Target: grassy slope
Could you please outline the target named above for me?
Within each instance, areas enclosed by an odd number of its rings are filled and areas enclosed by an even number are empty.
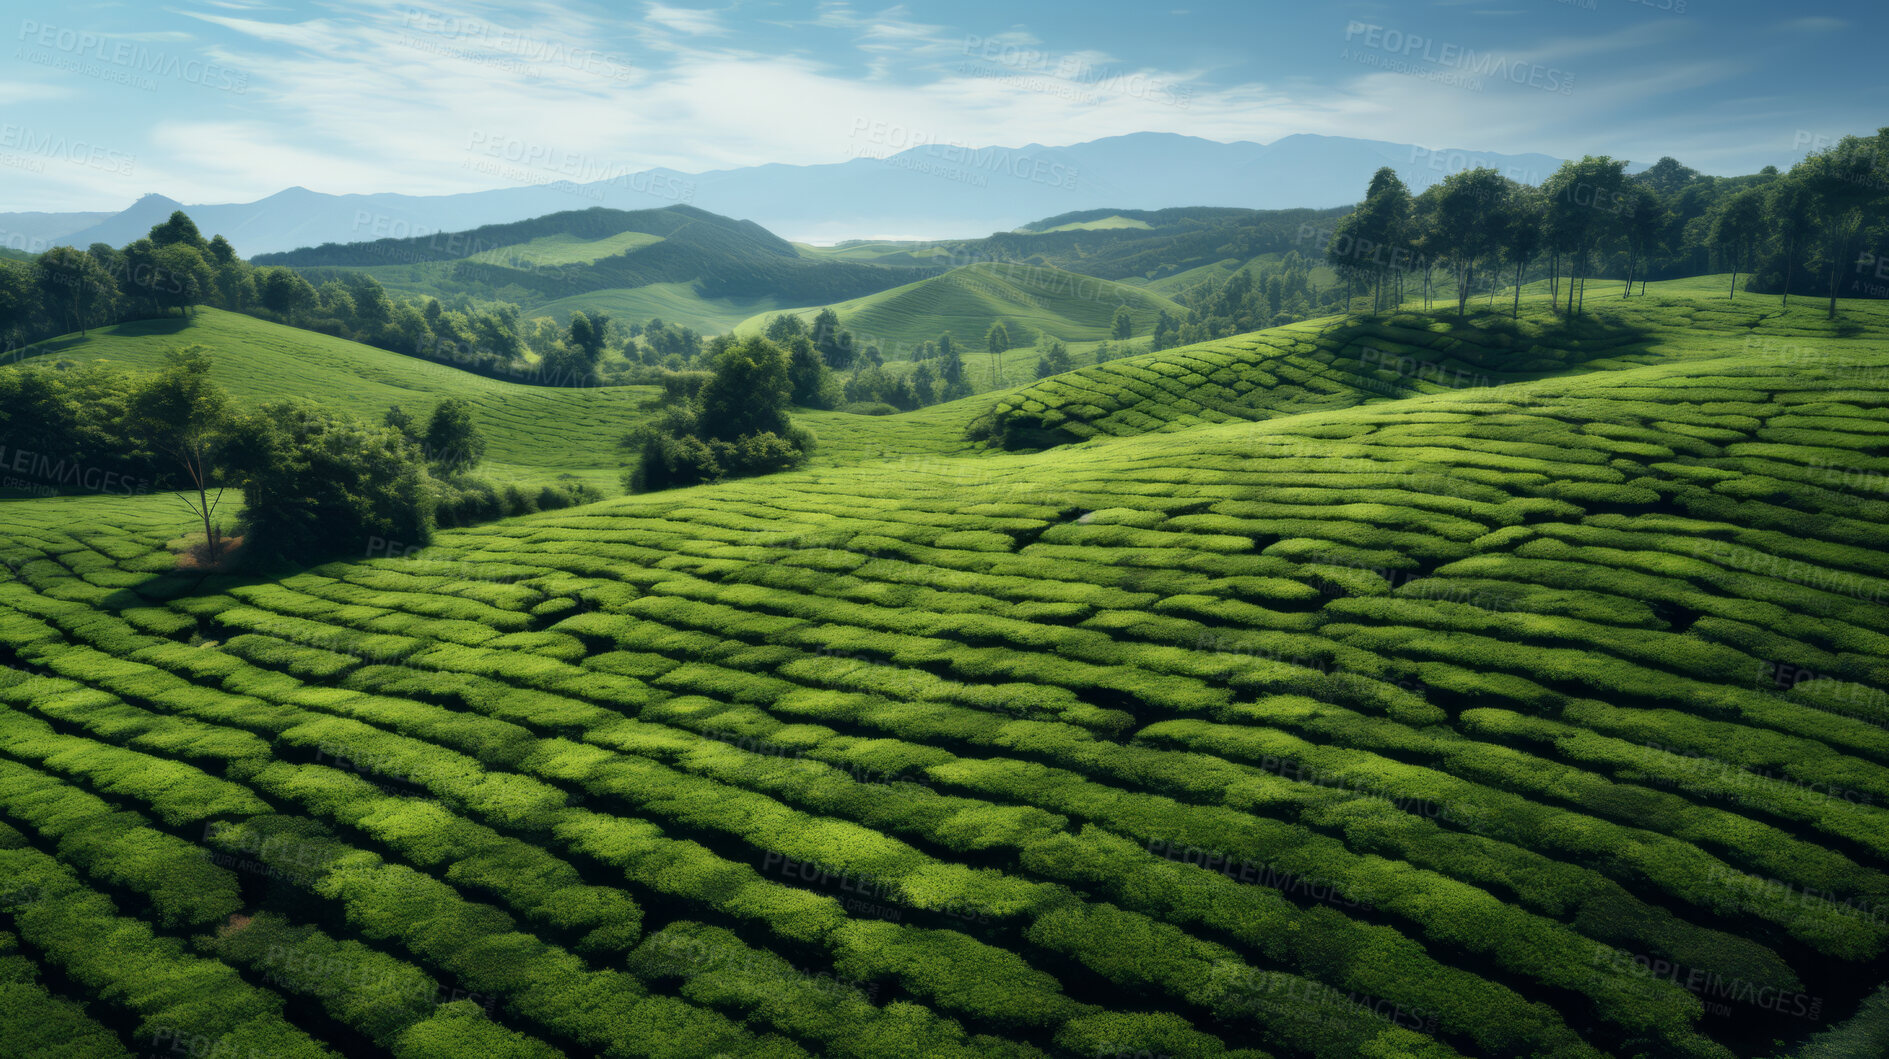
[[[1149,334],[1158,313],[1164,310],[1177,317],[1184,312],[1165,297],[1122,284],[1038,266],[984,263],[960,268],[939,276],[832,306],[846,327],[863,341],[903,352],[949,329],[959,342],[978,349],[991,324],[999,321],[1030,328],[1029,343],[1041,330],[1067,341],[1098,341],[1106,337],[1116,308],[1125,304],[1131,309],[1137,334]],[[771,313],[749,319],[736,330],[753,334],[764,328]],[[809,322],[820,310],[820,306],[794,310]]]
[[[1289,1055],[1752,1055],[1849,1013],[1885,968],[1889,874],[1888,598],[1889,352],[1881,336],[1837,338],[1810,317],[1649,300],[1626,310],[1648,334],[1577,373],[1231,422],[1104,437],[1036,454],[952,456],[949,433],[969,405],[852,424],[847,459],[789,475],[635,498],[446,534],[417,560],[334,564],[275,585],[169,580],[159,547],[176,530],[152,498],[9,504],[0,639],[28,672],[73,677],[104,695],[43,683],[0,687],[5,754],[148,813],[164,793],[86,770],[85,740],[138,731],[125,755],[242,764],[217,771],[271,799],[220,815],[266,831],[267,811],[328,821],[345,843],[420,867],[554,942],[622,921],[537,909],[551,868],[493,870],[527,855],[592,867],[585,876],[660,914],[661,935],[628,961],[634,933],[589,950],[694,1013],[702,1052],[760,1053],[748,1032],[779,1031],[814,1054],[871,1042],[872,1010],[813,1020],[809,975],[872,979],[965,1028],[1075,1053],[1220,1054],[1221,1042]],[[522,973],[465,961],[393,919],[378,929],[381,950],[498,993],[511,1030],[564,1039],[566,1022]],[[743,957],[662,972],[681,919],[740,926],[722,945],[787,951],[795,967],[763,988],[730,988]],[[1733,1000],[1633,971],[1635,956],[1700,970],[1739,989],[1818,998],[1820,1020]],[[369,915],[373,874],[357,858],[284,914]],[[877,925],[830,876],[766,871],[784,855],[870,880],[901,918]],[[380,762],[438,801],[386,800],[321,757]],[[1262,867],[1257,883],[1179,863],[1178,847]],[[1398,1008],[1397,1020],[1305,997],[1312,982]],[[85,868],[94,885],[163,892],[175,882]],[[1773,677],[1778,664],[1818,675],[1786,692]],[[170,643],[195,630],[217,643],[185,651]],[[1108,1018],[1090,1006],[1170,1016]],[[89,647],[137,661],[102,666]]]
[[[566,233],[539,236],[523,243],[487,250],[473,255],[467,260],[518,268],[529,268],[594,262],[612,256],[661,242],[663,237],[645,232],[627,231],[599,239],[587,239]]]
[[[1147,221],[1119,216],[1111,216],[1093,220],[1069,223],[1042,229],[1031,228],[1019,229],[1025,231],[1047,233],[1073,231],[1135,229],[1147,230],[1153,228]]]
[[[1314,320],[1261,332],[1108,362],[1042,380],[999,398],[996,415],[1035,446],[1102,435],[1128,435],[1357,404],[1686,357],[1723,355],[1729,349],[1766,347],[1776,356],[1790,356],[1793,344],[1811,340],[1863,351],[1880,346],[1880,338],[1853,335],[1862,320],[1889,328],[1889,306],[1856,301],[1846,308],[1847,322],[1832,324],[1809,302],[1782,308],[1777,299],[1752,295],[1722,300],[1695,296],[1710,278],[1655,290],[1649,300],[1596,297],[1586,303],[1584,318],[1572,323],[1550,313],[1542,296],[1525,292],[1526,313],[1513,322],[1507,312],[1478,306],[1467,326],[1452,318],[1413,314]]]
[[[375,421],[394,403],[423,416],[444,396],[466,398],[489,442],[484,472],[500,480],[545,481],[567,472],[595,485],[615,489],[618,456],[609,443],[645,414],[655,391],[646,387],[559,389],[521,385],[487,378],[364,345],[206,307],[189,318],[142,321],[96,330],[85,337],[68,336],[33,347],[39,358],[144,370],[158,365],[168,349],[199,342],[214,351],[214,377],[241,402],[296,397]]]
[[[743,321],[759,313],[774,313],[790,307],[777,298],[708,298],[700,294],[693,283],[661,283],[632,288],[608,288],[547,302],[525,312],[527,317],[550,317],[566,323],[572,310],[600,311],[617,320],[645,323],[652,318],[689,327],[703,334],[728,333]]]

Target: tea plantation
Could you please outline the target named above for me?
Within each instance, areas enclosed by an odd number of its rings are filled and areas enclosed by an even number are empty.
[[[1889,347],[1880,320],[1831,329],[1817,312],[1672,294],[1607,308],[1582,326],[1418,316],[1315,322],[1111,363],[903,417],[811,417],[826,446],[810,470],[635,497],[450,532],[419,554],[332,563],[272,581],[178,573],[173,552],[190,516],[164,496],[0,502],[0,1039],[33,1055],[486,1056],[1735,1057],[1781,1055],[1858,1012],[1889,968]],[[1861,1018],[1838,1031],[1864,1055],[1882,1044]],[[996,452],[964,436],[983,431],[1026,452]]]

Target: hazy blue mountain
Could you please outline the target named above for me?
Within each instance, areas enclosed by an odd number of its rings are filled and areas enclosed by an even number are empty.
[[[1338,206],[1356,201],[1375,169],[1391,165],[1417,190],[1459,169],[1487,163],[1521,180],[1539,182],[1561,162],[1545,155],[1425,149],[1401,143],[1298,134],[1267,144],[1217,141],[1165,133],[1138,133],[1060,147],[1035,144],[973,150],[936,144],[833,164],[800,166],[776,164],[689,174],[659,168],[580,185],[567,182],[444,196],[330,195],[295,187],[252,203],[185,206],[205,233],[223,233],[243,255],[475,228],[593,206],[630,210],[685,204],[756,222],[792,240],[824,242],[863,237],[973,237],[1014,228],[1037,218],[1103,207],[1150,210],[1181,206],[1228,206],[1267,209]],[[43,236],[82,247],[98,240],[118,245],[140,236],[178,204],[160,195],[147,195],[124,212],[101,219],[89,214],[0,214],[0,233],[25,224],[19,218],[69,217],[70,228],[42,220]]]

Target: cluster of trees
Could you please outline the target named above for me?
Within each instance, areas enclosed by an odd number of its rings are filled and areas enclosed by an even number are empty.
[[[1414,197],[1389,167],[1375,173],[1362,203],[1335,226],[1326,248],[1327,260],[1345,281],[1347,308],[1354,288],[1362,287],[1374,310],[1402,303],[1408,284],[1419,282],[1427,305],[1440,269],[1456,297],[1459,316],[1475,291],[1514,288],[1512,312],[1519,312],[1519,288],[1533,278],[1546,278],[1555,310],[1578,315],[1587,279],[1606,275],[1625,280],[1621,296],[1631,296],[1633,281],[1718,270],[1732,273],[1731,295],[1744,273],[1748,289],[1788,296],[1823,289],[1832,318],[1840,296],[1880,296],[1864,275],[1889,243],[1889,127],[1870,137],[1850,136],[1781,173],[1774,166],[1747,177],[1707,178],[1667,157],[1640,174],[1627,175],[1625,162],[1594,155],[1565,163],[1539,187],[1521,184],[1487,167],[1458,172]]]
[[[796,370],[788,353],[768,338],[760,337],[723,343],[712,354],[713,371],[694,374],[663,414],[622,438],[620,444],[635,454],[635,463],[625,477],[625,485],[631,492],[643,492],[774,472],[802,465],[814,449],[813,433],[793,423],[787,411],[796,392]]]
[[[187,216],[179,212],[152,228],[149,236],[118,249],[99,242],[86,251],[56,246],[29,263],[0,261],[0,335],[10,345],[22,345],[39,339],[128,319],[180,313],[206,301],[255,298],[254,285],[247,266],[221,236],[206,241]]]
[[[1277,265],[1263,264],[1252,270],[1242,269],[1221,280],[1205,280],[1176,295],[1174,300],[1191,310],[1190,318],[1175,321],[1163,313],[1153,332],[1153,348],[1157,350],[1221,338],[1312,318],[1337,305],[1338,291],[1320,291],[1312,274],[1313,265],[1295,249],[1286,252]]]
[[[648,382],[663,370],[682,370],[703,351],[703,337],[691,329],[654,318],[644,324],[621,325],[600,314],[574,313],[567,326],[545,319],[525,320],[518,306],[504,302],[443,305],[436,297],[419,300],[392,295],[367,272],[335,272],[317,284],[288,266],[251,266],[221,234],[207,240],[184,212],[176,211],[147,236],[118,250],[100,242],[85,250],[56,246],[30,262],[0,261],[0,343],[14,348],[57,335],[135,319],[186,313],[198,305],[208,305],[520,382],[553,385]]]
[[[936,343],[922,342],[909,372],[890,368],[877,346],[860,342],[840,322],[836,312],[828,307],[819,312],[810,325],[796,315],[781,313],[770,320],[763,336],[786,353],[789,364],[791,404],[807,408],[844,410],[873,414],[907,411],[968,395],[972,391],[959,350],[948,331]],[[709,343],[711,350],[726,349],[730,340],[719,337]],[[935,370],[930,360],[940,361]]]
[[[174,491],[203,529],[199,557],[211,565],[225,559],[228,544],[219,514],[227,491],[240,490],[244,504],[235,526],[249,554],[265,560],[301,562],[363,549],[373,539],[425,544],[436,525],[457,525],[590,501],[596,495],[583,487],[549,486],[529,492],[472,477],[485,445],[463,400],[448,397],[421,424],[396,405],[378,425],[295,401],[273,402],[245,412],[233,409],[225,393],[212,381],[210,351],[198,345],[170,353],[160,370],[139,374],[99,368],[62,370],[34,367],[0,373],[0,444],[29,480],[42,479],[52,488],[116,492]]]

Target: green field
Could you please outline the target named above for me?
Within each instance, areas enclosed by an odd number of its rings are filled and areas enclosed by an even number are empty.
[[[1889,319],[1859,302],[1833,327],[1816,306],[1709,297],[1709,276],[1605,307],[1591,285],[1587,323],[1416,315],[1323,320],[1115,362],[897,417],[802,413],[824,442],[808,470],[611,501],[451,532],[416,554],[331,563],[271,581],[179,573],[172,555],[189,516],[166,496],[0,501],[0,1026],[33,1054],[123,1056],[155,1040],[198,1054],[456,1056],[1547,1057],[1772,1057],[1852,1017],[1889,974]],[[143,365],[180,340],[221,349],[220,381],[244,401],[296,391],[361,413],[463,392],[510,468],[601,473],[584,455],[645,397],[639,391],[528,391],[206,310],[188,326],[109,328],[60,352],[72,361]],[[968,442],[965,429],[989,411],[1042,447],[1008,454]],[[1875,1054],[1882,1044],[1861,1018],[1805,1054]]]
[[[1073,231],[1117,230],[1124,229],[1151,230],[1153,226],[1144,220],[1116,215],[1087,221],[1071,222],[1047,228],[1026,228],[1019,231],[1042,233]]]
[[[988,262],[961,267],[939,276],[830,306],[860,342],[907,355],[912,348],[949,330],[967,350],[983,350],[983,338],[993,324],[1002,321],[1021,345],[1033,343],[1038,332],[1069,342],[1095,342],[1107,338],[1115,310],[1124,305],[1130,309],[1137,335],[1146,336],[1162,310],[1179,319],[1187,312],[1166,297],[1129,285],[1041,266]],[[744,322],[735,330],[741,334],[760,333],[774,313],[763,313]],[[809,322],[823,307],[815,306],[792,311]]]
[[[627,231],[599,239],[587,239],[567,233],[540,236],[520,244],[479,252],[466,260],[517,268],[530,268],[571,264],[590,263],[660,242],[663,237],[643,232]]]
[[[642,324],[653,318],[691,328],[704,335],[728,333],[743,321],[759,313],[777,312],[791,308],[778,297],[766,296],[747,298],[712,298],[702,295],[693,283],[656,283],[633,288],[605,288],[547,302],[525,311],[526,317],[545,317],[568,323],[571,312],[602,313],[617,320]]]

